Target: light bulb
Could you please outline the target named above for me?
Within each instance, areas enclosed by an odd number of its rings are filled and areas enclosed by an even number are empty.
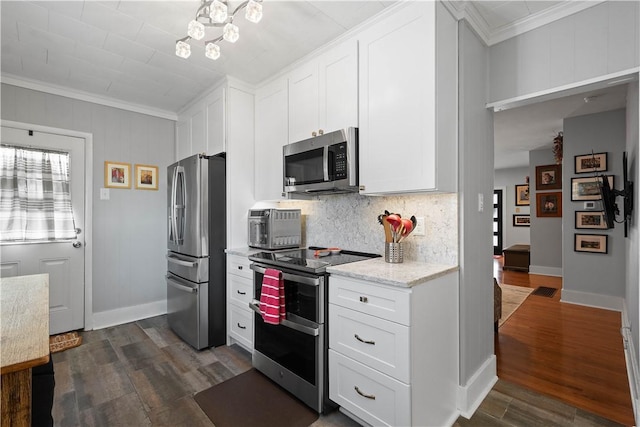
[[[176,55],[180,57],[185,59],[189,57],[191,53],[191,49],[189,44],[183,41],[177,41],[176,44]]]
[[[234,43],[239,39],[239,28],[235,25],[233,23],[229,23],[224,26],[223,31],[223,39],[229,42]]]
[[[205,28],[203,24],[195,20],[192,20],[188,25],[188,29],[187,34],[192,38],[196,40],[200,40],[204,37],[205,33]]]
[[[258,23],[262,18],[262,5],[254,0],[249,0],[249,1],[246,7],[245,18],[249,21],[254,23]]]
[[[214,22],[219,23],[226,21],[228,14],[228,9],[227,5],[218,0],[214,0],[210,7],[210,12],[209,16]]]
[[[206,44],[205,49],[205,56],[213,60],[217,60],[220,56],[220,46],[211,42]]]

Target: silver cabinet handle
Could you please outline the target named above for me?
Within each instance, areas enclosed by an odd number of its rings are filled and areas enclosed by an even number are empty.
[[[72,246],[75,248],[80,248],[82,246],[81,242],[77,241],[73,242]]]
[[[357,335],[359,334],[354,334],[354,337],[359,341],[366,344],[375,345],[375,341],[368,340],[364,340]]]
[[[368,399],[375,400],[376,398],[376,396],[374,395],[366,394],[359,390],[358,386],[354,386],[354,388],[358,394]]]
[[[237,293],[240,295],[246,295],[246,292],[242,292],[239,290],[237,290]]]
[[[365,296],[360,296],[359,299],[360,302],[364,303],[368,303],[368,298]]]
[[[239,329],[243,329],[243,330],[247,328],[246,326],[242,326],[238,321],[237,324],[237,325]]]
[[[166,257],[168,262],[170,262],[179,265],[189,267],[194,267],[196,266],[196,262],[187,261],[179,259],[175,257],[167,255]]]

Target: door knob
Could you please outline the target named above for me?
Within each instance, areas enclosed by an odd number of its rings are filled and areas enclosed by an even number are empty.
[[[76,248],[80,248],[82,246],[81,242],[77,241],[73,242],[73,247]]]

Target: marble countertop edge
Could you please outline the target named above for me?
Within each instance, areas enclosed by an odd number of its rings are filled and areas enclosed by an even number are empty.
[[[412,287],[418,285],[459,270],[457,265],[434,264],[416,261],[406,261],[402,263],[386,263],[382,257],[358,262],[329,267],[326,271],[333,275],[365,280],[376,283],[400,287]]]

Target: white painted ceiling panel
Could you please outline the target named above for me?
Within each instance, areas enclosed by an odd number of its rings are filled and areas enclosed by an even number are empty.
[[[82,0],[60,1],[0,1],[1,71],[4,76],[40,82],[111,99],[168,115],[173,115],[228,74],[250,84],[257,84],[294,62],[393,4],[396,0],[347,0],[341,1],[263,0],[264,16],[259,24],[248,23],[243,16],[237,16],[235,22],[240,28],[240,40],[234,44],[222,42],[222,57],[217,62],[205,58],[203,43],[192,41],[192,56],[186,60],[175,56],[175,42],[186,35],[187,23],[194,18],[200,0],[154,1],[104,1]],[[531,22],[548,22],[558,8],[567,5],[567,1],[474,1],[449,2],[458,12],[470,7],[486,25],[481,31],[490,37],[499,33],[515,35],[519,28],[531,28]],[[496,153],[503,152],[513,161],[523,158],[522,152],[509,147],[510,142],[520,151],[541,144],[549,144],[559,126],[558,118],[567,112],[560,105],[548,104],[547,109],[556,113],[554,120],[530,111],[501,118],[502,112],[496,114]],[[221,29],[208,29],[206,39],[217,37]],[[522,139],[523,135],[534,135],[527,144]],[[535,129],[520,121],[539,123]],[[234,0],[230,2],[231,10],[241,2]]]
[[[49,14],[48,26],[48,30],[52,33],[65,37],[71,40],[82,40],[83,44],[100,48],[104,45],[108,32],[69,16],[51,11]]]

